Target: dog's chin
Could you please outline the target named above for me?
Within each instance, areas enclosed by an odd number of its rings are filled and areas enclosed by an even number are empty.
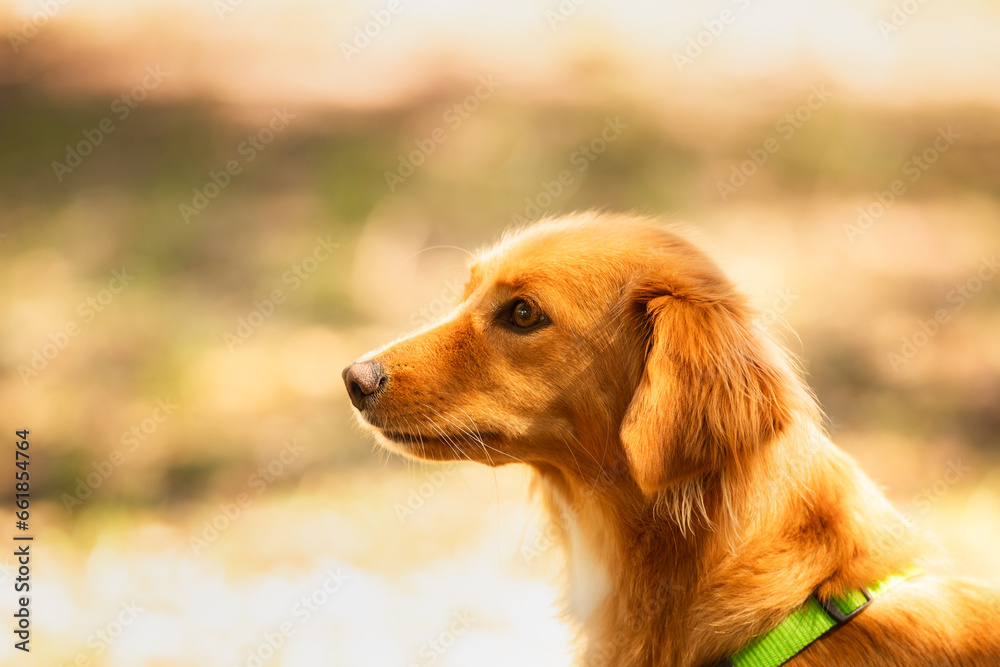
[[[389,451],[413,459],[429,461],[474,461],[492,465],[495,458],[507,459],[496,446],[500,443],[500,437],[493,433],[459,434],[450,434],[446,432],[431,434],[372,424],[359,414],[359,421],[365,429],[373,434],[377,443]]]
[[[468,460],[465,456],[453,446],[438,438],[430,437],[419,434],[406,433],[395,431],[385,431],[372,427],[377,442],[386,449],[394,453],[413,459],[431,461]]]

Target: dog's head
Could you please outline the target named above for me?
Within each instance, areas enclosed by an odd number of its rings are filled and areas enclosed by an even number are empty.
[[[475,262],[462,300],[442,322],[366,355],[346,368],[343,374],[353,405],[385,446],[407,455],[432,460],[472,460],[492,465],[521,461],[592,481],[616,469],[648,495],[721,466],[769,442],[792,421],[794,381],[771,345],[753,326],[751,310],[712,261],[679,236],[644,220],[590,214],[536,224],[505,238]]]

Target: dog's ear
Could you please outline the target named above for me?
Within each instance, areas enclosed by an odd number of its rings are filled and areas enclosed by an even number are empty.
[[[645,365],[640,382],[624,417],[620,434],[636,481],[645,494],[654,494],[670,486],[722,467],[768,442],[791,423],[793,408],[789,392],[795,381],[775,360],[774,352],[752,322],[752,313],[734,287],[705,259],[687,262],[642,280],[633,292],[634,315],[648,340]]]

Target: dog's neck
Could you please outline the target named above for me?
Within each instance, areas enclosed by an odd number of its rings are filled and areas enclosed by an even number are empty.
[[[656,509],[636,488],[585,483],[574,476],[544,468],[539,470],[541,494],[565,553],[566,610],[586,640],[586,658],[582,664],[589,666],[651,664],[645,661],[629,662],[623,657],[634,652],[633,637],[664,637],[670,627],[674,627],[690,591],[684,586],[698,580],[696,571],[701,558],[699,550],[717,538],[700,526],[686,537],[680,528]],[[661,654],[669,645],[661,641],[655,651]]]
[[[697,665],[710,656],[739,649],[753,634],[776,623],[813,591],[827,592],[864,585],[911,563],[915,544],[903,538],[888,544],[859,543],[855,516],[881,514],[883,526],[900,519],[851,461],[808,424],[775,442],[762,456],[785,462],[781,469],[765,460],[739,462],[740,469],[751,476],[737,484],[718,478],[705,478],[692,515],[679,521],[676,503],[692,501],[667,494],[658,499],[645,498],[635,485],[620,480],[602,483],[553,467],[538,467],[542,495],[566,552],[568,595],[567,606],[587,640],[584,666]],[[815,557],[804,556],[797,572],[783,571],[774,558],[786,540],[800,550],[813,550]],[[792,586],[775,587],[775,577],[803,582],[801,591]],[[782,469],[789,477],[776,484],[763,471]]]

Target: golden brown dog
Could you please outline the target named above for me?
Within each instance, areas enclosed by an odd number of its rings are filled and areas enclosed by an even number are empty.
[[[996,591],[964,580],[934,575],[923,561],[925,548],[857,466],[824,437],[816,404],[784,352],[753,324],[753,312],[716,265],[692,245],[658,225],[636,218],[586,214],[536,224],[506,237],[476,261],[462,301],[444,321],[360,358],[343,372],[353,405],[385,446],[404,455],[431,460],[466,459],[493,466],[522,461],[535,469],[542,495],[568,554],[568,607],[586,638],[583,666],[699,666],[725,659],[779,624],[811,597],[827,600],[922,565],[927,570],[879,595],[865,610],[808,646],[786,664],[800,666],[861,665],[1000,665],[1000,598]]]

